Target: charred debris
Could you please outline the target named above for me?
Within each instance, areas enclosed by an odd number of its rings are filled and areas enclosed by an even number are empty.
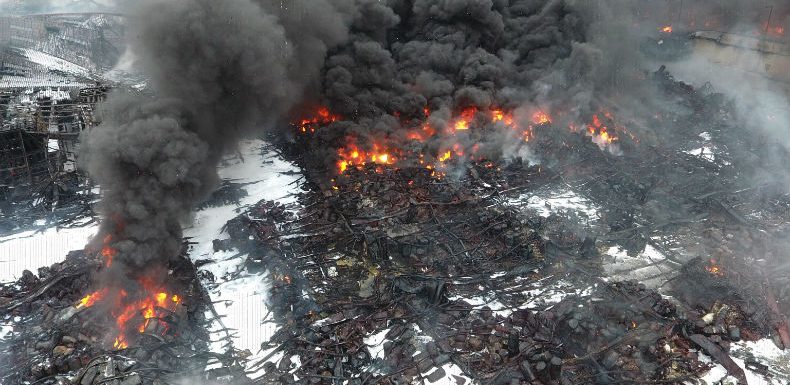
[[[261,349],[272,353],[258,362],[245,362],[249,352],[233,351],[223,356],[208,354],[206,325],[213,306],[198,281],[214,279],[199,272],[186,253],[170,262],[168,280],[180,297],[177,306],[156,306],[155,316],[130,321],[142,325],[133,345],[111,347],[101,326],[108,316],[85,305],[94,274],[107,262],[101,250],[72,252],[65,262],[31,273],[0,291],[0,308],[5,319],[18,319],[12,336],[1,343],[12,352],[11,361],[0,370],[4,382],[50,384],[176,384],[188,375],[219,383],[290,384],[393,384],[434,383],[448,376],[463,384],[463,376],[485,384],[680,384],[697,379],[712,366],[702,353],[724,367],[737,384],[747,384],[745,373],[729,354],[732,342],[772,338],[780,348],[790,348],[790,270],[783,259],[790,199],[781,185],[755,182],[748,170],[771,168],[754,155],[770,139],[743,134],[732,118],[732,108],[722,95],[675,81],[663,68],[647,78],[685,109],[657,111],[650,131],[663,133],[659,138],[640,137],[638,129],[602,144],[600,129],[587,133],[554,126],[550,119],[537,120],[528,144],[541,159],[446,161],[454,171],[445,173],[419,165],[391,165],[386,161],[349,164],[340,172],[316,154],[343,143],[327,143],[302,128],[321,128],[321,119],[294,124],[292,140],[272,136],[273,150],[301,166],[305,174],[297,204],[285,206],[275,202],[259,201],[225,226],[230,239],[214,241],[215,250],[234,250],[247,255],[247,269],[265,274],[272,286],[268,305],[279,328],[272,340],[262,342]],[[526,198],[558,189],[573,190],[599,209],[597,219],[566,211],[542,217],[526,209]],[[646,265],[613,273],[605,267],[613,261],[606,251],[618,245],[626,258],[635,258],[651,247],[664,258],[645,262],[658,271],[651,275],[632,274]],[[788,373],[747,360],[747,367],[765,376],[787,381]],[[237,186],[225,185],[212,199],[228,203],[238,198]],[[676,146],[679,142],[709,146],[712,156]],[[242,368],[266,373],[254,380],[247,379]],[[221,364],[207,370],[209,357]]]
[[[2,119],[0,130],[0,202],[0,227],[8,230],[31,225],[38,219],[51,217],[52,222],[59,223],[62,218],[78,219],[89,217],[92,213],[91,203],[98,197],[90,180],[76,167],[76,156],[79,146],[79,136],[82,131],[97,124],[96,106],[105,99],[111,87],[98,84],[92,87],[13,87],[0,89],[0,107]]]
[[[216,248],[233,248],[249,253],[248,267],[271,273],[272,289],[270,306],[282,328],[266,346],[284,354],[280,363],[260,362],[268,374],[255,383],[324,383],[387,384],[432,383],[448,376],[451,367],[482,384],[546,384],[683,383],[701,377],[711,366],[702,354],[724,367],[735,383],[747,384],[746,374],[729,355],[732,342],[770,338],[783,350],[788,346],[788,272],[783,257],[790,203],[782,182],[757,184],[744,170],[770,168],[753,155],[770,139],[742,134],[727,100],[706,86],[699,90],[676,80],[662,67],[647,79],[687,109],[657,111],[650,131],[663,133],[658,139],[639,138],[638,129],[617,138],[617,156],[588,135],[541,122],[528,143],[543,159],[535,165],[522,158],[507,162],[477,160],[455,164],[464,170],[457,179],[423,166],[389,167],[373,161],[348,167],[339,176],[321,171],[323,159],[304,155],[303,147],[328,145],[312,135],[298,135],[294,142],[280,146],[282,153],[298,162],[308,174],[296,208],[263,201],[226,226],[231,239],[217,242]],[[541,218],[524,210],[525,199],[547,189],[571,189],[600,209],[597,220],[567,211]],[[618,244],[628,258],[642,255],[645,264],[614,272],[605,267],[615,261],[606,252]],[[711,142],[726,150],[707,158],[675,143]],[[767,377],[787,378],[786,370],[747,360],[747,367]],[[657,250],[663,258],[655,261],[645,250]],[[297,132],[311,131],[309,123],[295,126]],[[546,300],[560,291],[559,300]]]

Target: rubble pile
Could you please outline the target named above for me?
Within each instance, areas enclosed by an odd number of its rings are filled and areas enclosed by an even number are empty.
[[[283,354],[282,359],[257,365],[268,373],[256,383],[303,383],[403,384],[451,378],[500,384],[682,383],[698,378],[717,362],[739,383],[746,383],[745,371],[728,355],[732,343],[772,337],[778,346],[786,346],[786,269],[782,269],[783,226],[780,218],[787,218],[787,196],[772,185],[759,186],[738,167],[763,167],[749,153],[764,146],[767,139],[737,135],[730,105],[718,94],[678,82],[662,69],[647,78],[683,107],[656,111],[652,138],[636,127],[633,137],[621,137],[616,151],[605,151],[583,135],[542,124],[530,141],[543,162],[478,160],[453,164],[452,172],[438,174],[429,168],[369,163],[323,173],[323,160],[306,156],[301,148],[326,146],[319,137],[300,136],[296,145],[282,144],[283,151],[309,172],[296,210],[264,201],[228,224],[230,238],[217,245],[249,254],[248,266],[269,272],[272,288],[269,307],[283,328],[263,347]],[[559,186],[581,194],[600,210],[597,218],[580,218],[570,211],[541,218],[521,210],[519,198]],[[643,254],[648,246],[662,258],[648,264],[661,271],[644,282],[612,280],[606,270],[609,248],[623,247],[630,259]],[[705,157],[688,148],[697,144],[715,149],[716,158]]]
[[[352,383],[408,384],[422,381],[432,383],[449,376],[463,382],[467,378],[495,384],[679,383],[697,377],[709,367],[698,357],[701,350],[721,360],[738,376],[743,376],[722,354],[734,340],[760,338],[766,331],[755,326],[753,316],[733,307],[708,309],[718,315],[713,321],[693,307],[680,307],[638,282],[608,282],[600,277],[595,241],[564,230],[551,220],[528,218],[506,203],[527,188],[535,188],[554,179],[554,175],[542,168],[516,163],[509,165],[469,165],[469,178],[461,182],[435,179],[425,169],[378,169],[373,165],[341,175],[325,188],[307,185],[299,198],[303,208],[296,213],[274,202],[262,202],[227,224],[228,239],[215,242],[215,249],[236,249],[249,254],[248,267],[269,272],[272,285],[269,307],[282,327],[264,347],[284,354],[280,360],[259,362],[266,373],[257,383],[331,383],[348,380]],[[569,296],[554,305],[541,305],[557,275],[573,283]],[[527,185],[513,186],[507,181],[530,181]]]
[[[114,322],[107,309],[100,306],[91,307],[87,297],[83,297],[93,283],[92,275],[98,271],[101,265],[97,257],[81,250],[70,253],[64,262],[39,269],[38,276],[27,270],[18,282],[0,288],[0,311],[5,322],[13,321],[13,331],[0,343],[9,355],[0,372],[3,383],[27,383],[88,385],[93,384],[112,384],[133,385],[158,383],[201,371],[205,367],[207,359],[208,335],[204,329],[208,300],[196,278],[196,270],[184,254],[170,263],[170,281],[179,288],[183,299],[171,312],[157,308],[158,317],[146,319],[144,328],[129,347],[120,349],[112,347],[112,327]]]
[[[771,337],[779,348],[789,347],[790,271],[783,260],[790,214],[790,197],[774,182],[757,183],[745,170],[775,167],[749,155],[764,147],[768,139],[739,134],[729,105],[717,94],[675,81],[662,69],[646,78],[677,102],[646,121],[633,120],[603,147],[584,133],[553,126],[549,118],[534,126],[528,144],[541,159],[475,159],[447,156],[434,168],[413,162],[391,163],[388,152],[328,170],[326,159],[305,150],[343,146],[305,133],[292,142],[276,142],[283,156],[299,164],[307,176],[294,206],[262,200],[225,225],[226,238],[213,241],[214,252],[233,251],[246,257],[246,270],[270,282],[267,305],[280,329],[269,341],[260,341],[265,357],[247,363],[240,357],[209,354],[204,312],[212,308],[198,282],[210,283],[216,278],[198,268],[212,260],[189,261],[183,256],[170,264],[170,278],[185,304],[162,319],[152,319],[131,347],[113,350],[105,313],[78,307],[102,258],[83,252],[73,252],[64,263],[29,274],[0,291],[1,314],[16,327],[3,343],[13,352],[11,365],[0,371],[3,380],[87,385],[114,382],[125,385],[173,383],[195,373],[219,383],[237,381],[243,368],[262,375],[251,381],[256,384],[389,384],[436,383],[443,379],[490,384],[681,384],[696,380],[717,363],[739,384],[746,384],[746,372],[730,354],[733,344]],[[545,199],[545,215],[538,214],[531,199],[562,190],[574,193],[594,210],[557,210]],[[211,200],[217,204],[237,204],[246,193],[241,184],[226,180]],[[769,376],[776,374],[756,361],[745,361],[750,370]],[[210,357],[221,364],[203,373]],[[319,121],[310,121],[311,131],[324,129]],[[617,259],[636,260],[641,264],[627,265]],[[649,268],[658,273],[634,274]]]

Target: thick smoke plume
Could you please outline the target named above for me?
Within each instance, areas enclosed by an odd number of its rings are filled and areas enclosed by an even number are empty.
[[[352,35],[348,43],[337,49],[327,61],[324,82],[324,103],[345,119],[320,132],[326,142],[341,142],[350,136],[364,148],[385,141],[407,142],[404,120],[421,122],[429,110],[427,122],[440,132],[450,125],[460,110],[471,107],[484,111],[495,108],[513,111],[520,125],[527,126],[535,111],[562,111],[557,123],[564,126],[587,117],[598,108],[598,96],[621,89],[635,77],[637,68],[631,47],[637,46],[637,40],[626,33],[627,21],[621,18],[624,9],[616,2],[496,0],[416,1],[361,2],[352,25]],[[509,131],[503,130],[483,137],[469,132],[451,139],[468,150],[474,146],[476,153],[489,159],[498,159],[508,152],[514,139]],[[424,153],[438,153],[452,144],[440,137],[428,140]]]
[[[102,187],[104,195],[99,208],[105,217],[101,234],[110,234],[109,242],[117,254],[108,266],[112,276],[123,276],[140,268],[157,265],[178,254],[182,239],[181,222],[217,184],[216,165],[221,156],[235,145],[241,135],[264,124],[276,121],[301,99],[307,86],[317,82],[326,50],[346,39],[347,23],[342,1],[317,0],[289,1],[275,7],[272,2],[197,0],[150,0],[129,9],[130,49],[135,55],[138,68],[148,77],[150,89],[155,96],[139,96],[120,92],[111,96],[105,107],[103,123],[82,136],[81,164]]]
[[[119,257],[109,270],[123,273],[175,255],[181,244],[181,222],[217,183],[216,165],[221,155],[232,148],[240,136],[256,127],[275,124],[296,110],[323,103],[342,118],[318,132],[319,154],[333,167],[338,147],[352,138],[359,147],[367,149],[382,140],[407,148],[409,130],[426,123],[441,131],[465,108],[509,110],[521,125],[529,125],[536,111],[550,111],[555,127],[566,127],[585,122],[600,109],[616,107],[623,120],[652,115],[653,106],[665,102],[645,79],[653,64],[641,54],[640,44],[667,23],[678,29],[760,30],[766,7],[740,1],[703,1],[685,5],[685,10],[644,1],[520,0],[312,0],[290,1],[256,0],[148,0],[130,10],[130,46],[140,70],[148,76],[153,97],[118,93],[108,102],[103,124],[83,137],[82,164],[106,191],[100,208],[106,217],[102,233],[110,234]],[[474,150],[482,157],[496,159],[519,153],[524,143],[507,129],[460,133],[451,140],[437,135],[421,144],[420,154],[437,154],[455,143]],[[779,26],[787,22],[788,11],[777,7],[773,21]],[[661,133],[638,132],[645,141]]]
[[[660,2],[615,0],[601,1],[553,0],[459,0],[431,1],[415,0],[365,1],[359,0],[349,41],[334,51],[327,61],[323,81],[323,103],[342,118],[327,129],[318,131],[321,143],[353,143],[366,150],[386,141],[407,148],[409,130],[426,122],[439,131],[447,128],[463,109],[473,106],[483,111],[493,108],[512,110],[520,126],[528,126],[535,111],[551,112],[556,127],[583,126],[597,111],[618,107],[618,117],[626,121],[654,115],[657,105],[667,102],[646,78],[661,65],[645,57],[641,48],[646,38],[657,35],[662,27],[671,26],[680,34],[702,28],[751,34],[760,33],[769,16],[769,9],[762,3],[738,1]],[[491,159],[506,156],[515,138],[509,130],[487,130],[485,138],[470,132],[454,135],[451,142],[441,136],[428,139],[420,153],[437,154],[458,142],[468,151],[473,146],[478,155]],[[788,10],[776,5],[771,14],[774,33],[787,23]],[[335,161],[335,148],[327,148],[323,154],[331,167]],[[661,133],[639,132],[647,140]]]

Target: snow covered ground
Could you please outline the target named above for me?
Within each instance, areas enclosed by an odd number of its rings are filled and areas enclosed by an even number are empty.
[[[9,88],[26,88],[30,89],[48,87],[54,88],[61,87],[76,89],[81,88],[88,87],[89,83],[78,82],[68,77],[51,74],[35,74],[28,76],[0,76],[0,89]]]
[[[660,251],[648,244],[642,252],[635,256],[629,256],[621,246],[614,244],[605,247],[602,251],[604,259],[602,266],[606,281],[636,280],[652,288],[658,288],[668,279],[676,274],[677,265],[671,261]],[[790,352],[779,350],[769,338],[754,342],[734,343],[730,353],[733,358],[744,370],[750,385],[783,385],[790,384]],[[520,209],[528,215],[537,215],[546,218],[553,214],[562,216],[570,214],[592,226],[597,226],[600,219],[600,210],[596,205],[565,186],[553,186],[512,199],[509,204]],[[546,308],[558,302],[571,293],[581,290],[560,280],[552,285],[546,285],[545,291],[537,290],[530,293],[536,296],[535,303]],[[701,354],[705,358],[711,363],[712,368],[703,379],[708,384],[726,384],[735,383],[722,366]],[[463,299],[477,306],[487,305],[502,315],[507,315],[508,311],[502,311],[503,306],[481,290],[482,294],[478,297]],[[698,156],[706,160],[717,163],[721,160],[712,156],[717,150],[706,144],[702,149],[686,152],[691,155]],[[746,364],[748,361],[757,362],[768,367],[768,377]],[[704,133],[699,137],[707,143],[711,140],[710,134]],[[727,165],[726,161],[721,161],[722,165]]]
[[[261,343],[267,341],[276,329],[273,323],[261,324],[268,313],[265,303],[268,287],[264,275],[246,273],[242,267],[246,256],[231,251],[214,253],[211,241],[227,237],[220,231],[227,221],[234,218],[246,207],[263,199],[276,200],[283,203],[295,203],[295,198],[290,195],[298,186],[295,182],[299,175],[280,173],[297,171],[296,167],[270,154],[263,154],[264,141],[250,140],[241,143],[240,151],[245,161],[235,157],[227,158],[219,172],[223,179],[244,184],[248,194],[237,204],[202,209],[196,213],[192,225],[185,229],[185,236],[196,242],[189,254],[194,260],[211,259],[216,262],[202,266],[201,270],[210,271],[216,278],[215,284],[206,286],[222,321],[222,327],[232,329],[234,348],[242,350],[248,350],[253,354],[251,361],[258,357],[265,356],[266,352],[258,352]],[[26,231],[0,236],[0,281],[7,282],[17,280],[25,269],[35,272],[38,268],[64,260],[68,251],[82,249],[99,228],[95,222],[74,228],[63,229],[49,228],[42,231]],[[220,342],[213,347],[218,352],[226,351]],[[223,332],[217,332],[214,339],[224,336]],[[233,274],[237,279],[227,280]]]
[[[227,239],[227,234],[222,233],[223,226],[240,213],[243,209],[264,199],[277,201],[284,204],[296,202],[291,194],[296,192],[298,175],[292,172],[299,171],[295,166],[271,154],[263,153],[265,143],[259,140],[243,141],[239,149],[244,161],[236,156],[226,158],[219,171],[221,179],[243,184],[248,195],[235,204],[205,208],[196,213],[191,227],[185,228],[185,235],[196,243],[189,252],[194,261],[210,259],[214,261],[199,268],[212,273],[217,281],[213,284],[204,282],[217,311],[223,318],[212,326],[214,340],[224,337],[226,332],[219,329],[231,329],[234,348],[251,352],[250,363],[266,356],[268,352],[259,352],[261,343],[268,341],[276,330],[274,323],[263,323],[268,313],[265,303],[269,285],[265,274],[250,274],[243,268],[246,256],[233,250],[214,252],[212,241],[216,239]],[[217,353],[225,352],[222,340],[212,347]]]
[[[599,208],[594,205],[590,201],[571,190],[566,188],[553,189],[549,188],[520,196],[508,202],[511,205],[520,207],[531,214],[536,214],[544,218],[548,217],[552,214],[562,214],[568,212],[572,212],[589,221],[594,221],[599,219]]]
[[[48,69],[62,72],[78,76],[89,77],[91,74],[89,70],[79,65],[57,57],[43,52],[31,49],[24,48],[19,50],[27,57],[27,59],[31,62],[39,65]]]
[[[38,268],[48,266],[64,260],[68,251],[82,249],[97,231],[98,227],[95,222],[89,224],[85,223],[81,226],[66,229],[48,228],[42,231],[31,230],[0,236],[0,282],[8,282],[17,280],[25,269],[36,273]]]
[[[768,339],[754,342],[741,342],[733,344],[730,353],[734,361],[744,370],[749,385],[785,385],[790,384],[790,373],[787,369],[790,365],[790,352],[781,350]],[[725,368],[717,363],[713,367],[703,379],[708,384],[724,384],[735,383],[735,379],[729,376]],[[752,360],[765,365],[770,376],[764,376],[750,369],[747,360]],[[710,358],[701,353],[703,361],[712,362]]]

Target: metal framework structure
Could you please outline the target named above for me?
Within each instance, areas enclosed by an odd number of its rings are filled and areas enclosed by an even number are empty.
[[[84,180],[77,172],[75,165],[79,134],[84,130],[97,124],[94,113],[96,104],[105,98],[109,88],[100,86],[77,90],[75,99],[56,102],[47,97],[38,99],[36,104],[32,106],[7,105],[10,101],[7,93],[4,98],[9,111],[14,114],[14,119],[6,119],[0,130],[0,200],[13,200],[38,195],[57,199],[57,195],[69,181]]]

